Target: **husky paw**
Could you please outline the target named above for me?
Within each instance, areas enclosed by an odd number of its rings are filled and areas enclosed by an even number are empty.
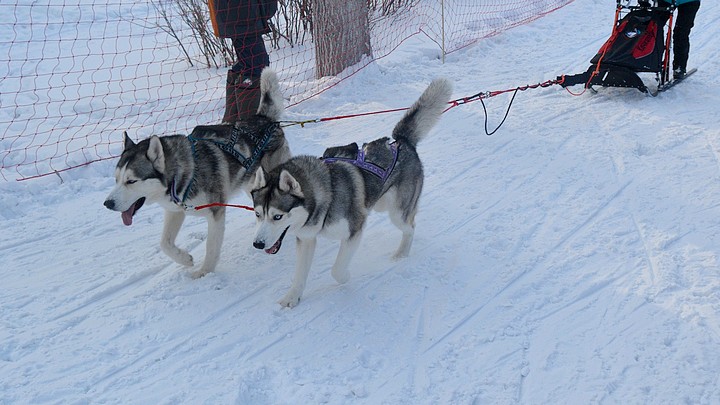
[[[192,279],[197,279],[201,278],[211,272],[210,270],[206,270],[202,269],[195,272],[192,272],[190,275]]]
[[[194,263],[193,257],[186,251],[176,248],[172,249],[168,248],[167,249],[163,249],[168,256],[174,261],[179,264],[184,265],[182,266],[192,267]]]
[[[292,290],[290,290],[282,299],[277,302],[283,307],[292,308],[298,305],[299,301],[300,301],[301,293],[296,292]]]
[[[350,272],[346,269],[342,270],[332,269],[331,276],[340,284],[344,284],[348,282],[350,278]]]
[[[194,260],[192,256],[188,253],[184,251],[181,251],[181,253],[179,256],[178,260],[175,260],[180,264],[188,267],[192,267],[194,264]]]
[[[409,255],[409,253],[407,252],[397,252],[392,256],[392,260],[394,261],[398,261],[407,258]]]

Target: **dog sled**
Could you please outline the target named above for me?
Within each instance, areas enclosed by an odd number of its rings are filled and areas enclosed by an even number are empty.
[[[558,78],[562,87],[566,87],[583,84],[586,89],[594,86],[635,88],[644,93],[655,95],[660,91],[666,90],[675,83],[670,77],[670,48],[672,32],[673,15],[676,5],[674,0],[660,4],[658,0],[646,1],[641,0],[635,5],[631,5],[631,0],[617,0],[613,33],[591,60],[588,70],[579,74],[562,76]],[[654,73],[657,86],[648,86],[641,78],[640,73]]]

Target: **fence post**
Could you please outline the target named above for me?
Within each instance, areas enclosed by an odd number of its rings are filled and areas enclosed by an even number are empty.
[[[441,0],[441,44],[442,60],[442,64],[446,63],[445,62],[445,1]]]

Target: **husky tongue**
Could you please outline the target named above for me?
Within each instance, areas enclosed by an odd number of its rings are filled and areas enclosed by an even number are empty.
[[[289,227],[283,231],[283,232],[279,238],[275,243],[274,245],[267,249],[265,249],[265,252],[269,254],[275,254],[279,251],[282,244],[282,242]]]
[[[267,249],[265,249],[265,252],[269,254],[276,254],[279,250],[281,246],[282,242],[282,239],[279,239],[274,245]]]
[[[143,206],[145,199],[143,196],[130,206],[127,210],[122,212],[121,217],[124,225],[128,226],[132,225],[132,220],[134,215],[139,208]]]
[[[127,210],[122,212],[121,216],[123,221],[124,225],[128,226],[132,225],[132,218],[134,214],[135,210],[135,204],[134,204]]]

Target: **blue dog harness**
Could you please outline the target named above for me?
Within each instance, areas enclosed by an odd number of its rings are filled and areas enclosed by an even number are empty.
[[[197,138],[191,134],[186,137],[190,142],[193,159],[197,163],[196,145],[198,141],[206,141],[215,144],[218,148],[234,157],[246,170],[246,174],[257,162],[267,146],[275,131],[279,127],[279,123],[273,122],[266,127],[265,133],[262,138],[258,141],[250,156],[247,157],[234,148],[241,134],[253,139],[257,139],[254,134],[244,129],[234,126],[229,140],[224,142],[209,138]],[[177,193],[175,179],[173,179],[170,188],[170,195],[173,202],[186,208],[189,208],[185,203],[194,182],[195,177],[194,173],[181,199]]]

